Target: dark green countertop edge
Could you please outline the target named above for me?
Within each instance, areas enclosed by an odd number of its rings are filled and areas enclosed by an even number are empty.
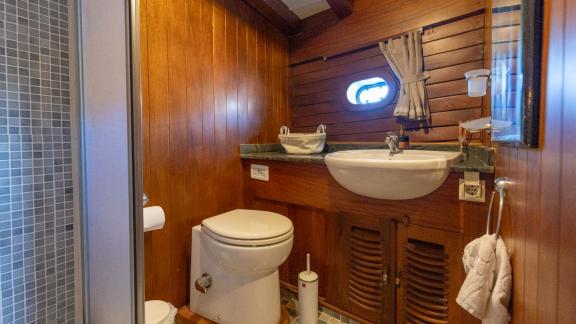
[[[389,147],[384,144],[339,144],[327,144],[323,152],[319,154],[312,154],[308,155],[300,154],[286,154],[281,144],[240,144],[240,157],[243,159],[268,160],[290,162],[299,162],[324,164],[324,155],[336,151],[360,149],[386,149]],[[469,172],[494,173],[495,167],[494,149],[478,145],[469,145],[467,158],[451,166],[451,171],[458,172]],[[460,151],[459,144],[412,144],[410,149],[419,150],[448,151]]]

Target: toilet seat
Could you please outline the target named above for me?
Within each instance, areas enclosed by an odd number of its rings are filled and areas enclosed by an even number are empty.
[[[173,320],[170,319],[171,315],[171,311],[172,309],[171,305],[166,302],[158,300],[151,300],[145,302],[145,324],[172,324]]]
[[[250,247],[266,246],[280,243],[293,238],[293,226],[291,221],[284,216],[276,213],[263,211],[253,210],[238,209],[206,219],[202,223],[202,231],[211,238],[221,243],[231,245]]]
[[[205,227],[201,230],[211,238],[221,243],[229,245],[233,245],[247,247],[256,247],[272,245],[280,243],[290,239],[293,235],[293,229],[286,233],[278,236],[265,239],[252,240],[248,239],[238,239],[229,237],[221,236],[217,234]]]

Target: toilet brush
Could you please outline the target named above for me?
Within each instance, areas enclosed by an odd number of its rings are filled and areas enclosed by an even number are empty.
[[[298,281],[298,308],[299,324],[316,324],[318,319],[318,275],[314,272],[310,270],[310,254],[306,254],[306,271],[299,272]]]

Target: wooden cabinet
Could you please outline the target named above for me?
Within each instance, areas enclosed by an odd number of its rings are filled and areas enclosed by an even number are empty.
[[[464,276],[461,260],[463,245],[483,233],[487,205],[459,201],[457,186],[461,174],[452,173],[441,188],[429,195],[415,200],[401,201],[388,201],[361,197],[342,188],[331,178],[325,166],[311,163],[288,163],[268,161],[257,161],[269,166],[270,181],[266,182],[249,179],[249,164],[245,165],[246,207],[278,212],[290,218],[294,225],[294,248],[288,259],[280,268],[280,279],[287,288],[296,289],[298,273],[305,268],[305,253],[311,253],[313,269],[320,275],[319,297],[322,303],[366,323],[479,323],[454,302]],[[491,176],[483,175],[482,179],[491,184]]]
[[[395,265],[394,247],[395,243],[395,222],[381,217],[371,217],[340,213],[340,250],[343,256],[342,261],[338,266],[343,274],[338,302],[340,307],[373,322],[394,323],[395,293],[394,283]]]
[[[396,311],[397,323],[461,323],[461,312],[455,301],[462,279],[461,250],[462,252],[461,234],[414,225],[400,224],[397,229],[396,262],[397,266],[396,295]]]

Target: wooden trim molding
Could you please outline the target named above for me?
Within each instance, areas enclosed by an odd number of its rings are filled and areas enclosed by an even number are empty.
[[[327,0],[327,1],[331,8],[337,16],[341,19],[345,18],[349,16],[353,13],[353,5],[352,0]]]
[[[302,22],[299,17],[295,14],[280,0],[244,0],[249,6],[256,10],[256,11],[284,33],[288,35],[299,33]]]

